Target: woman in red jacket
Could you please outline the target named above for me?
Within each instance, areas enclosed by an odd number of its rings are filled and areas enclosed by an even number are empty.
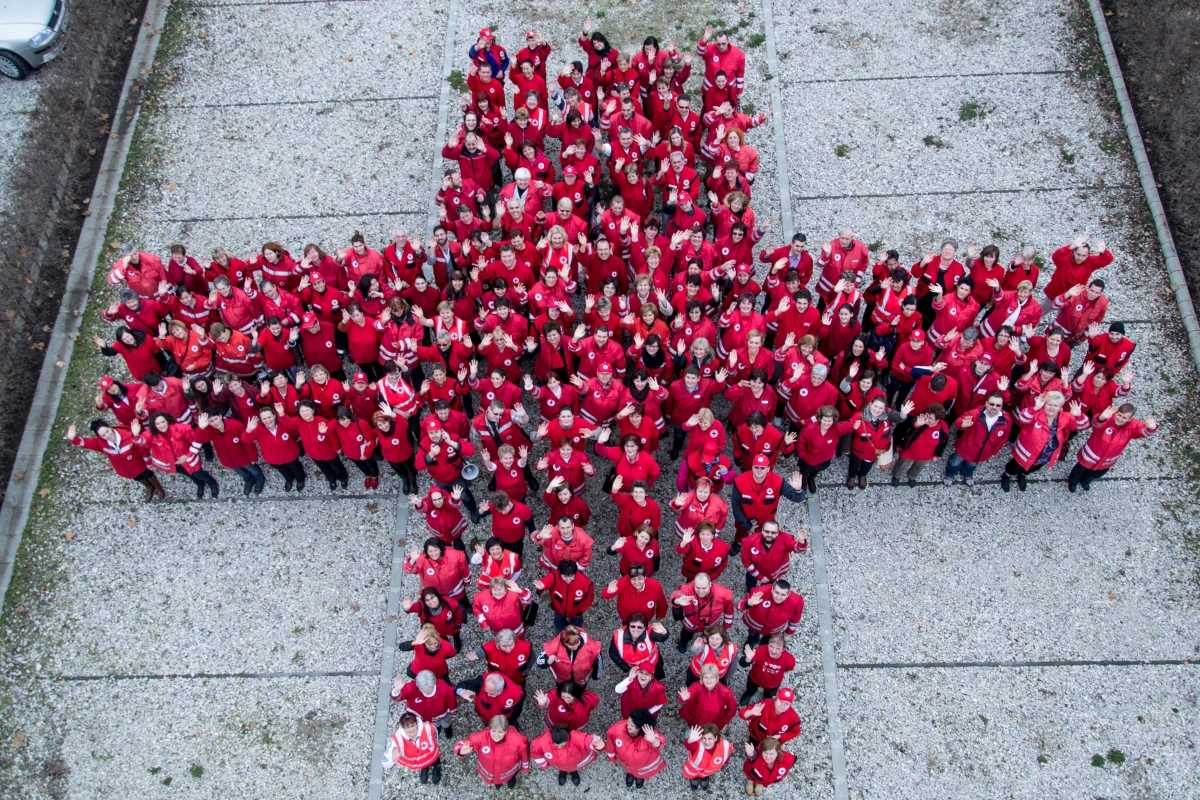
[[[127,428],[111,425],[104,420],[98,419],[89,424],[94,436],[84,438],[78,435],[76,427],[73,423],[68,426],[65,437],[72,445],[101,453],[108,457],[113,470],[118,476],[141,483],[145,490],[144,500],[149,501],[156,497],[165,498],[166,494],[158,479],[147,465],[145,450],[138,444],[133,433]]]
[[[1015,475],[1020,491],[1025,491],[1027,487],[1026,475],[1046,466],[1053,467],[1057,461],[1071,431],[1084,429],[1089,424],[1078,401],[1072,402],[1069,408],[1065,409],[1065,396],[1059,391],[1049,391],[1037,395],[1031,406],[1024,406],[1017,412],[1018,434],[1012,450],[1012,455],[1000,479],[1002,491],[1011,492],[1011,482]]]
[[[266,478],[264,472],[258,463],[258,452],[253,442],[246,434],[244,424],[235,417],[225,417],[203,413],[198,418],[197,428],[203,442],[212,446],[218,461],[223,467],[237,472],[244,482],[244,494],[261,494]]]
[[[400,766],[419,773],[420,783],[425,784],[431,780],[434,785],[440,784],[442,776],[437,730],[433,724],[423,720],[410,711],[406,711],[400,717],[398,729],[391,735],[384,758],[385,768],[392,766]]]
[[[246,434],[257,444],[264,459],[268,464],[278,471],[285,481],[285,491],[291,491],[294,485],[297,491],[303,491],[307,477],[305,469],[300,460],[301,451],[299,429],[295,418],[278,415],[273,407],[263,407],[258,409],[257,416],[249,417],[246,422]]]
[[[449,601],[454,601],[465,604],[466,590],[470,575],[470,570],[465,554],[460,550],[448,547],[440,539],[432,537],[425,540],[421,551],[414,548],[408,552],[404,565],[404,572],[418,575],[422,588],[431,586],[437,589],[441,595]]]
[[[473,753],[477,754],[476,770],[485,785],[495,787],[506,785],[510,788],[515,788],[518,774],[529,770],[529,750],[527,738],[517,730],[509,726],[508,720],[502,713],[492,717],[487,726],[455,744],[454,753],[461,757]]]
[[[726,739],[720,735],[720,730],[715,724],[691,725],[685,745],[688,755],[683,765],[682,774],[689,782],[691,790],[701,789],[706,792],[711,792],[710,780],[712,776],[720,772],[731,760],[734,752],[733,745]]]
[[[157,412],[150,416],[148,428],[144,430],[136,419],[131,425],[131,431],[138,443],[148,454],[150,467],[157,471],[169,474],[181,471],[196,485],[197,499],[202,499],[206,487],[214,500],[219,496],[219,485],[215,478],[205,469],[201,458],[202,442],[195,429],[188,424],[175,422],[172,416],[164,412]]]
[[[297,426],[305,454],[315,463],[326,479],[332,492],[340,487],[347,488],[349,475],[340,457],[340,446],[337,434],[333,429],[336,424],[317,414],[317,404],[310,400],[304,400],[299,404]]]
[[[836,456],[839,439],[852,431],[852,423],[848,421],[839,423],[837,411],[833,406],[823,406],[817,410],[816,419],[806,423],[801,431],[795,446],[798,458],[798,466],[805,483],[806,490],[810,495],[817,492],[816,477],[827,468]]]
[[[748,796],[762,796],[766,787],[781,782],[786,776],[795,763],[797,757],[783,749],[780,741],[774,737],[768,737],[759,742],[757,747],[748,741],[745,745],[746,757],[743,766],[743,773],[747,779],[746,792]]]
[[[1123,403],[1118,407],[1110,406],[1095,417],[1091,435],[1077,455],[1077,462],[1072,469],[1068,481],[1068,490],[1074,493],[1079,485],[1086,491],[1090,490],[1091,483],[1100,478],[1114,465],[1129,443],[1157,432],[1159,423],[1151,415],[1143,421],[1134,418],[1135,408],[1132,403]]]
[[[948,427],[945,421],[946,413],[945,409],[941,404],[933,403],[918,414],[908,441],[898,454],[898,461],[893,469],[891,481],[893,486],[899,486],[903,474],[907,481],[909,487],[916,487],[916,481],[925,465],[940,455],[940,451],[948,440]]]
[[[408,676],[415,679],[420,672],[427,670],[433,673],[436,678],[447,679],[449,674],[448,660],[457,654],[456,648],[448,641],[441,638],[433,624],[425,622],[411,641],[402,641],[397,644],[397,649],[403,652],[413,652],[413,659],[405,671]]]
[[[856,485],[860,489],[865,489],[867,485],[867,475],[880,456],[888,452],[892,444],[893,422],[885,400],[881,397],[876,397],[860,412],[853,415],[849,421],[851,426],[851,447],[846,482],[846,489],[853,489]]]
[[[417,475],[415,461],[415,454],[409,434],[409,417],[389,415],[381,411],[373,415],[372,420],[377,436],[380,454],[392,469],[401,479],[403,493],[414,496],[417,492]]]
[[[561,727],[571,730],[579,730],[586,726],[594,709],[599,705],[599,696],[578,683],[567,682],[547,692],[540,690],[535,691],[534,696],[536,704],[545,710],[547,727]]]
[[[461,651],[462,647],[460,632],[465,619],[465,609],[461,603],[448,603],[434,586],[426,586],[419,592],[419,597],[403,601],[402,608],[407,613],[415,614],[422,625],[431,624],[439,635],[450,639],[456,650]]]
[[[699,682],[683,688],[677,693],[681,704],[679,715],[689,726],[713,724],[719,729],[724,729],[737,710],[736,700],[728,686],[720,682],[719,670],[712,664],[707,664],[702,667]]]
[[[342,406],[337,409],[335,430],[341,451],[358,467],[364,476],[364,489],[370,489],[379,487],[379,467],[376,453],[379,435],[378,431],[365,420],[356,417],[349,407]]]
[[[626,718],[618,721],[607,730],[605,752],[610,760],[619,764],[625,772],[625,784],[627,788],[643,788],[646,780],[660,773],[667,766],[661,754],[664,743],[663,737],[654,729],[654,718],[648,710],[639,708],[635,710]]]
[[[637,482],[652,487],[662,470],[651,454],[642,451],[639,438],[631,433],[622,437],[620,449],[605,445],[610,435],[610,428],[602,428],[597,438],[595,448],[597,454],[609,460],[614,464],[610,476],[606,481],[607,486],[611,487],[616,477],[621,477],[622,486],[632,488]]]
[[[676,550],[681,556],[681,572],[685,581],[691,581],[697,574],[706,573],[712,580],[717,580],[729,564],[730,544],[718,537],[715,527],[711,523],[703,522],[694,531],[690,528],[685,530]]]
[[[727,684],[730,672],[737,659],[737,647],[731,641],[727,631],[722,625],[711,625],[704,630],[702,635],[693,639],[690,648],[693,653],[685,682],[689,687],[699,680],[704,666],[711,664],[717,668],[721,682]]]
[[[144,331],[135,330],[122,326],[117,329],[115,339],[111,345],[106,345],[100,337],[94,335],[93,342],[103,355],[108,356],[121,355],[130,373],[136,380],[142,381],[147,373],[162,371],[165,361],[156,340]]]

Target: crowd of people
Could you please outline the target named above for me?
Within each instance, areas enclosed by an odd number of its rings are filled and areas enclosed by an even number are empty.
[[[184,475],[201,498],[222,491],[212,462],[241,478],[244,495],[262,493],[270,466],[288,491],[304,491],[312,462],[332,492],[349,488],[351,461],[366,491],[377,489],[385,466],[395,474],[430,536],[404,560],[422,587],[404,606],[421,624],[393,699],[403,707],[386,759],[439,784],[443,747],[474,762],[484,784],[511,787],[532,764],[578,786],[581,771],[600,758],[614,762],[635,790],[664,769],[673,750],[693,791],[710,791],[710,779],[739,757],[749,796],[785,778],[797,759],[787,748],[802,730],[787,677],[796,663],[788,648],[805,604],[787,580],[792,559],[808,547],[804,530],[784,531],[777,518],[781,502],[802,502],[836,459],[846,456],[845,489],[867,490],[874,468],[912,486],[931,462],[945,458],[942,483],[974,485],[978,467],[995,462],[1004,493],[1076,450],[1066,489],[1088,491],[1132,442],[1158,429],[1129,403],[1134,345],[1121,322],[1108,322],[1103,270],[1115,259],[1104,243],[1081,236],[1042,258],[1030,247],[1004,261],[996,245],[961,247],[950,238],[908,264],[892,249],[878,257],[848,228],[811,250],[803,233],[778,242],[757,223],[752,201],[759,158],[747,135],[766,118],[744,111],[745,55],[723,32],[705,31],[693,57],[651,36],[629,53],[586,24],[579,39],[580,57],[552,75],[550,46],[532,30],[513,59],[486,28],[471,49],[461,119],[442,151],[448,165],[436,197],[441,221],[427,242],[398,231],[378,250],[356,231],[343,250],[305,244],[296,256],[275,241],[245,260],[218,247],[206,265],[177,243],[166,258],[139,249],[119,259],[108,274],[120,297],[103,312],[116,332],[96,347],[123,360],[128,377],[101,376],[89,436],[68,430],[71,443],[106,455],[117,475],[142,483],[147,501],[167,496],[161,476]],[[470,706],[483,727],[448,745],[459,702]],[[554,635],[538,647],[529,639],[542,595],[550,605]],[[597,498],[612,502],[617,530],[588,533]],[[589,627],[597,600],[613,604],[619,623],[610,633]],[[619,706],[620,720],[600,733],[585,730],[601,703]],[[519,728],[530,693],[540,718],[532,741]],[[682,741],[668,742],[661,715],[678,716],[687,725]],[[620,577],[597,587],[594,560],[617,562]],[[606,666],[621,676],[611,697],[592,690]],[[450,660],[480,664],[477,676],[450,682]],[[552,689],[526,692],[527,674],[535,667],[551,677]],[[672,650],[682,655],[682,686],[666,687]],[[668,593],[660,569],[677,558],[679,579]],[[735,716],[747,723],[741,753],[729,737]],[[482,642],[464,648],[462,627],[471,620]],[[725,586],[741,570],[744,593]],[[1038,297],[1042,267],[1054,267]]]

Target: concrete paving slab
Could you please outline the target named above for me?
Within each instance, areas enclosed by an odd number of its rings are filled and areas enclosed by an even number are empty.
[[[178,78],[168,95],[170,103],[185,105],[216,105],[326,101],[436,94],[439,88],[441,48],[445,35],[445,15],[440,5],[431,3],[387,2],[321,3],[302,5],[267,4],[208,6],[193,11],[196,37],[177,61]]]
[[[1060,43],[1068,33],[1065,10],[1032,0],[1007,0],[998,3],[977,0],[882,4],[865,0],[832,3],[812,1],[799,8],[779,1],[773,5],[781,65],[790,79],[806,81],[850,81],[866,78],[1066,69],[1068,65]],[[858,91],[842,89],[849,95]]]
[[[205,109],[172,109],[154,128],[156,138],[173,143],[164,155],[160,174],[164,179],[146,216],[177,220],[185,219],[283,217],[298,215],[350,215],[420,210],[428,207],[426,167],[434,124],[435,101],[411,100],[392,103],[310,106],[297,113],[294,109],[267,107],[227,109],[216,115]]]
[[[290,797],[317,800],[342,800],[365,795],[367,774],[362,753],[369,752],[375,678],[337,678],[260,680],[208,679],[69,683],[61,685],[63,736],[59,755],[67,771],[61,783],[64,797],[157,797],[168,794],[191,798]]]
[[[797,197],[931,191],[963,192],[1012,188],[1093,186],[1100,181],[1111,159],[1088,134],[1104,125],[1104,117],[1091,98],[1069,88],[1060,75],[1019,75],[1015,76],[929,79],[899,83],[888,81],[855,83],[853,93],[838,84],[791,85],[783,95],[789,113],[789,152],[793,191]],[[827,112],[829,108],[839,108],[837,116]]]
[[[390,558],[391,503],[362,500],[333,503],[314,501],[156,505],[136,507],[87,506],[68,524],[74,535],[63,566],[70,579],[69,597],[55,608],[66,639],[71,642],[54,668],[65,675],[275,672],[302,670],[368,670],[377,668],[386,586],[384,565]]]
[[[1194,667],[1090,667],[1038,669],[949,669],[841,671],[843,716],[847,733],[850,798],[857,800],[901,800],[936,797],[1010,798],[1026,800],[1054,797],[1186,798],[1195,796],[1195,741],[1200,722],[1195,690],[1198,670]]]
[[[1134,485],[1109,483],[1072,496],[1062,484],[1032,484],[1027,493],[1004,494],[995,484],[948,489],[872,487],[865,492],[830,489],[819,493],[829,548],[829,569],[839,663],[1196,658],[1199,629],[1193,578],[1179,530],[1165,519],[1162,503],[1176,492],[1171,483],[1141,481]],[[977,477],[995,478],[999,466],[990,463]],[[1128,502],[1134,492],[1141,502]]]

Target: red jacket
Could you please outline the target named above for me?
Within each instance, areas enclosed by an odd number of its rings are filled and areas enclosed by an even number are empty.
[[[426,722],[433,722],[446,716],[458,708],[457,696],[453,687],[444,680],[437,680],[433,695],[426,697],[417,686],[416,681],[412,680],[405,684],[398,695],[392,695],[393,701],[402,703],[406,709],[411,711]]]
[[[723,737],[719,737],[712,749],[706,749],[700,740],[686,742],[685,747],[688,754],[683,764],[682,773],[684,778],[689,779],[707,778],[721,771],[731,760],[734,752],[733,745]]]
[[[582,571],[577,572],[569,581],[556,569],[550,572],[534,585],[539,587],[539,591],[548,593],[551,607],[557,613],[568,618],[582,615],[594,604],[595,592],[593,581]]]
[[[801,732],[801,722],[798,714],[794,708],[789,705],[781,714],[776,712],[774,700],[769,699],[741,710],[738,715],[746,720],[749,738],[752,742],[757,743],[768,737],[778,738],[782,742],[786,742],[799,736]],[[752,716],[747,713],[757,707],[761,707],[761,713]]]
[[[630,736],[626,719],[621,719],[614,724],[607,730],[605,752],[609,759],[620,764],[627,774],[642,780],[651,778],[661,772],[667,766],[661,755],[664,742],[660,734],[656,744],[651,744],[644,735]]]
[[[526,681],[526,672],[532,664],[532,644],[526,638],[516,638],[512,651],[502,651],[494,639],[485,642],[482,647],[488,671],[500,673],[520,686],[524,686]]]
[[[868,423],[861,412],[853,415],[850,420],[852,441],[851,450],[855,457],[867,461],[874,461],[881,452],[887,451],[891,444],[893,426],[889,418],[885,416],[874,425]],[[856,430],[853,424],[857,421],[862,421]]]
[[[769,786],[782,781],[787,775],[797,759],[795,755],[784,750],[778,750],[776,760],[772,765],[768,766],[762,757],[761,753],[756,752],[756,756],[746,758],[743,765],[743,773],[747,780],[759,786]]]
[[[466,738],[465,742],[471,746],[477,758],[476,771],[486,786],[499,786],[505,784],[520,771],[529,771],[529,748],[527,738],[514,728],[509,728],[500,742],[493,741],[490,730],[485,727]],[[457,753],[459,745],[455,747]]]
[[[569,681],[585,686],[593,674],[594,666],[601,653],[601,645],[585,631],[581,631],[581,644],[573,652],[562,643],[561,634],[557,635],[543,645],[542,652],[556,683],[561,684]],[[553,662],[548,660],[553,656]]]
[[[644,524],[648,523],[655,532],[661,528],[661,508],[657,501],[647,495],[645,506],[639,505],[631,495],[623,491],[611,493],[610,497],[618,510],[617,531],[619,536],[629,537]],[[632,486],[628,479],[622,475],[626,490]],[[657,462],[654,469],[658,469]],[[618,475],[622,474],[618,468]]]
[[[1085,416],[1073,417],[1065,406],[1059,413],[1053,431],[1048,427],[1045,409],[1035,410],[1031,405],[1018,410],[1017,417],[1019,428],[1018,435],[1012,449],[1012,458],[1023,468],[1027,470],[1034,466],[1043,450],[1054,435],[1054,443],[1047,466],[1051,468],[1056,464],[1071,430],[1082,430],[1089,424]]]
[[[592,712],[599,703],[599,696],[591,691],[585,691],[580,699],[571,703],[564,702],[562,694],[556,689],[552,689],[548,694],[548,702],[546,706],[546,724],[550,727],[563,727],[573,731],[578,730],[586,726]]]
[[[713,724],[722,730],[737,712],[737,703],[731,690],[725,684],[719,683],[711,690],[705,688],[702,683],[698,682],[689,687],[689,698],[681,704],[678,715],[689,725],[698,725]]]
[[[280,465],[289,463],[299,458],[301,452],[299,447],[300,435],[296,418],[281,416],[276,419],[276,426],[273,432],[260,423],[246,434],[258,445],[264,460],[271,465]]]
[[[418,771],[430,766],[440,759],[440,751],[438,745],[436,728],[427,721],[419,720],[417,724],[418,728],[416,737],[410,740],[401,735],[399,731],[391,734],[387,754],[392,763],[410,770]]]
[[[1113,419],[1101,420],[1098,415],[1093,422],[1092,431],[1087,441],[1077,454],[1077,463],[1090,470],[1106,470],[1114,466],[1130,441],[1148,436],[1156,432],[1158,427],[1152,428],[1140,420],[1131,419],[1124,425],[1117,425]]]
[[[118,441],[115,445],[100,437],[75,437],[70,441],[75,446],[105,454],[108,458],[113,469],[121,478],[134,479],[147,470],[145,451],[137,442],[130,431],[125,428],[115,428],[118,435]]]
[[[509,628],[518,636],[522,636],[525,630],[522,615],[525,606],[531,602],[531,593],[527,588],[519,592],[509,590],[499,599],[494,598],[490,591],[477,593],[472,604],[472,612],[481,627],[493,633]]]
[[[717,580],[729,565],[730,544],[716,537],[707,550],[702,546],[698,535],[693,535],[687,546],[677,545],[676,550],[681,556],[681,572],[684,579],[690,581],[698,574],[705,573],[713,580]]]
[[[450,600],[464,596],[470,575],[470,569],[464,553],[453,547],[444,547],[442,558],[435,560],[428,557],[425,553],[421,553],[414,562],[406,559],[403,570],[407,573],[418,575],[421,587],[435,587],[444,599]]]
[[[756,532],[742,540],[741,559],[747,573],[760,581],[773,581],[786,575],[790,567],[792,553],[807,552],[807,539],[802,544],[790,533],[780,531],[774,541],[769,546],[763,541],[762,532]]]
[[[217,459],[221,465],[228,469],[236,469],[258,462],[258,452],[252,439],[246,435],[244,424],[235,418],[229,417],[222,420],[223,430],[219,431],[210,426],[200,430],[202,441],[212,444]]]
[[[571,773],[576,772],[592,763],[596,757],[596,752],[592,747],[592,735],[579,730],[572,730],[566,743],[559,745],[552,743],[550,730],[546,730],[531,743],[530,748],[534,764],[540,768],[553,768],[561,772]]]
[[[1007,291],[993,292],[992,297],[993,306],[990,312],[985,316],[980,325],[980,334],[985,337],[993,337],[1009,318],[1016,314],[1013,329],[1019,333],[1026,325],[1037,326],[1042,315],[1041,307],[1032,294],[1022,305],[1015,290]]]
[[[839,438],[849,433],[851,429],[849,421],[835,422],[825,433],[821,433],[820,420],[811,420],[805,424],[796,443],[796,450],[799,460],[810,466],[816,466],[827,463],[836,457],[837,445]]]
[[[661,710],[667,703],[667,698],[665,686],[661,681],[653,678],[644,686],[635,678],[624,680],[618,683],[618,689],[620,700],[620,714],[623,719],[628,718],[635,710],[644,709],[649,712],[656,718]],[[625,687],[622,692],[619,687],[623,685]]]
[[[779,659],[770,656],[769,645],[765,643],[760,645],[755,649],[751,662],[751,667],[748,678],[758,686],[767,689],[776,689],[782,684],[785,674],[796,667],[796,658],[784,648]]]
[[[426,495],[418,509],[425,514],[426,523],[433,533],[444,543],[451,545],[460,538],[467,529],[468,525],[461,511],[461,503],[454,500],[449,493],[435,486],[430,486],[430,493]],[[444,498],[443,504],[440,508],[433,505],[431,496],[434,491],[441,493]]]
[[[733,595],[729,589],[718,583],[712,583],[710,593],[704,598],[697,598],[693,582],[688,582],[677,588],[670,596],[670,602],[674,606],[682,609],[683,615],[682,624],[688,631],[701,631],[712,624],[720,624],[726,628],[732,627],[734,608]],[[683,597],[690,597],[695,601],[684,606],[676,606],[674,601]]]
[[[474,706],[482,722],[486,725],[496,716],[502,715],[511,719],[511,715],[524,694],[524,689],[512,679],[499,673],[485,672],[482,678],[483,683],[474,698]],[[501,675],[504,679],[504,688],[499,694],[493,697],[482,687],[492,675]]]
[[[648,621],[666,618],[668,604],[661,583],[655,579],[647,576],[644,589],[639,593],[628,577],[624,575],[616,580],[615,591],[610,592],[606,587],[601,596],[606,599],[617,598],[617,614],[624,624],[634,613],[642,613]]]
[[[1007,412],[1002,411],[999,419],[989,432],[985,422],[985,412],[983,408],[978,408],[959,418],[955,424],[958,434],[955,446],[955,453],[968,463],[979,464],[988,461],[1000,452],[1008,441],[1012,420]],[[965,427],[964,422],[969,418],[974,421]]]
[[[1106,250],[1100,253],[1091,254],[1080,264],[1075,263],[1072,247],[1068,244],[1056,249],[1051,256],[1056,269],[1045,288],[1046,297],[1055,298],[1064,293],[1074,285],[1087,284],[1095,271],[1111,264],[1115,260],[1112,251]]]
[[[734,490],[737,494],[742,513],[751,522],[756,522],[760,525],[775,519],[778,506],[782,493],[783,477],[776,472],[768,472],[764,480],[760,483],[756,481],[752,472],[743,472],[734,480]]]
[[[910,440],[900,451],[899,458],[920,462],[927,462],[936,457],[938,447],[945,441],[948,434],[948,427],[944,420],[938,420],[932,425],[916,427]]]
[[[773,587],[768,584],[756,587],[745,595],[739,602],[738,606],[743,612],[743,620],[749,630],[762,636],[768,636],[780,633],[789,635],[795,632],[803,615],[804,605],[803,597],[792,590],[783,603],[775,603],[771,596]],[[754,597],[761,598],[761,602],[756,605],[750,605],[748,601]]]

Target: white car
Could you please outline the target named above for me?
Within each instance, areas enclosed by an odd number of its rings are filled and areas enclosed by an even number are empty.
[[[68,22],[67,0],[0,0],[0,75],[19,80],[25,78],[32,70],[37,69],[57,56],[62,49]]]

